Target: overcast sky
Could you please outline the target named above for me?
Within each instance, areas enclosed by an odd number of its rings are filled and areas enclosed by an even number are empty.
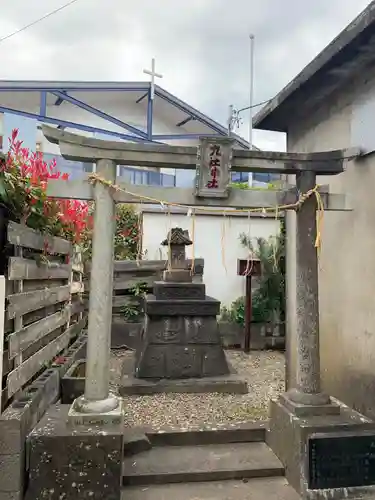
[[[156,58],[157,69],[165,76],[159,85],[225,125],[229,104],[244,108],[249,102],[249,32],[255,34],[255,102],[271,98],[301,70],[315,56],[362,10],[369,4],[367,0],[106,0],[80,0],[71,6],[42,22],[0,44],[0,79],[111,80],[144,80],[143,69],[149,66],[152,57]],[[0,0],[0,38],[20,28],[63,4],[67,0]],[[284,140],[276,135],[256,132],[256,144],[263,149],[281,148]],[[239,132],[247,136],[246,121]]]

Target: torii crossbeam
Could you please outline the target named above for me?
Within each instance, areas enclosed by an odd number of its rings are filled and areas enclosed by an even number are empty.
[[[231,137],[201,138],[199,148],[143,144],[131,144],[88,138],[48,127],[43,127],[43,133],[49,141],[59,145],[62,156],[70,160],[96,163],[96,182],[90,183],[88,178],[76,181],[50,180],[48,186],[47,195],[56,198],[69,198],[95,201],[93,249],[90,295],[85,395],[72,403],[71,418],[90,422],[93,415],[106,415],[110,418],[121,413],[121,402],[109,392],[109,367],[112,300],[113,268],[114,203],[159,203],[184,205],[192,207],[219,207],[229,210],[238,209],[249,210],[282,206],[286,209],[297,209],[297,263],[298,275],[297,298],[298,310],[297,332],[299,369],[297,379],[298,387],[290,396],[296,402],[306,404],[327,404],[330,400],[320,390],[319,333],[317,250],[315,246],[317,199],[311,195],[316,189],[316,175],[336,175],[344,171],[344,161],[359,156],[360,150],[342,150],[307,154],[266,152],[234,149]],[[110,189],[116,182],[116,168],[118,164],[133,166],[196,169],[196,183],[194,189],[164,188],[118,183],[119,189]],[[261,190],[238,190],[230,187],[231,170],[246,172],[261,171],[296,175],[296,187],[285,191]],[[345,210],[345,196],[330,194],[323,189],[321,193],[324,207],[329,210]]]

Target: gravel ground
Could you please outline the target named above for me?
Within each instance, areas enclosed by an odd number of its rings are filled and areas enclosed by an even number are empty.
[[[202,425],[238,423],[263,419],[267,418],[269,399],[284,390],[285,365],[283,353],[271,351],[255,352],[249,355],[236,351],[226,351],[228,359],[239,374],[247,380],[249,388],[249,393],[244,395],[202,394],[161,394],[149,396],[133,396],[125,397],[125,421],[128,426],[145,426],[157,429],[164,426],[169,426],[187,429]],[[114,390],[118,387],[122,363],[128,357],[134,354],[129,351],[113,351],[111,361],[111,383]]]

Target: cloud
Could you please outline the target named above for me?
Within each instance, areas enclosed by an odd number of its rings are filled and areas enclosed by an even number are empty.
[[[192,0],[139,0],[135,1],[113,0],[81,0],[48,19],[0,44],[1,78],[13,79],[134,80],[144,79],[143,68],[148,65],[151,57],[156,57],[158,69],[164,76],[161,86],[221,122],[226,123],[229,103],[244,108],[249,102],[249,32],[255,33],[255,100],[259,102],[272,97],[287,83],[368,4],[368,0],[317,0],[310,2],[291,0]],[[65,0],[37,0],[31,9],[24,9],[25,0],[4,0],[1,6],[0,33],[4,36],[61,6]],[[256,141],[272,146],[283,143],[284,139],[276,136],[272,139],[260,132],[256,134]],[[243,126],[240,131],[247,135],[248,117],[245,113]]]

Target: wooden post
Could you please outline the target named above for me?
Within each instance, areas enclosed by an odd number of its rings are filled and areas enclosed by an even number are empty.
[[[252,291],[251,286],[252,278],[251,274],[248,274],[245,279],[246,279],[245,305],[245,328],[244,351],[246,354],[250,353],[251,331],[252,306]]]
[[[241,276],[245,276],[246,283],[245,294],[245,311],[244,340],[244,344],[243,351],[246,353],[250,353],[251,335],[252,304],[252,276],[260,276],[261,272],[261,264],[259,259],[252,258],[249,266],[249,260],[242,259],[238,259],[237,264],[237,274]]]

